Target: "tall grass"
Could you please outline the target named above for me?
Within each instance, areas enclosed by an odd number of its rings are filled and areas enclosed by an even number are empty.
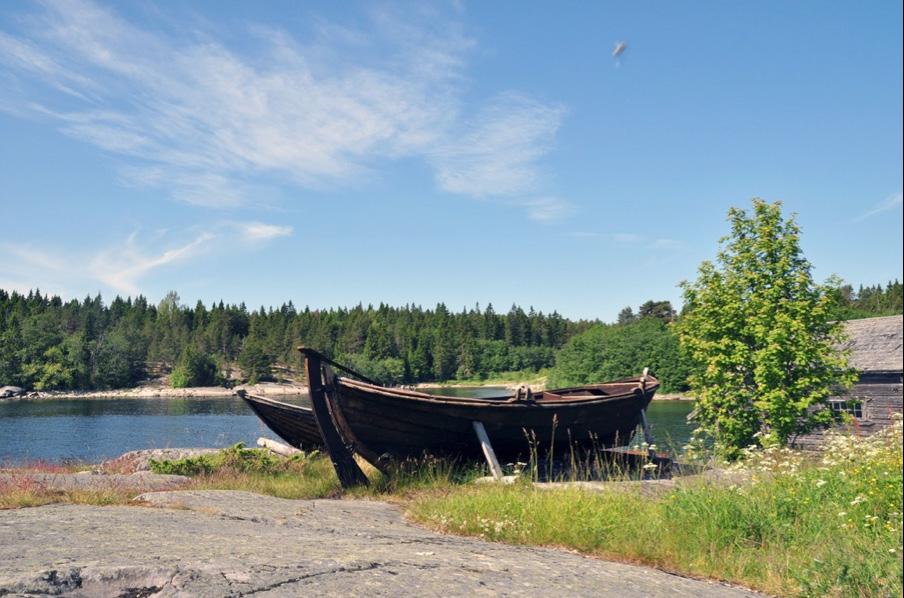
[[[461,488],[454,492],[420,494],[408,506],[412,518],[442,531],[481,536],[487,539],[520,544],[563,546],[596,555],[653,565],[687,574],[728,580],[782,595],[900,596],[902,587],[902,430],[900,420],[893,428],[869,440],[837,436],[821,458],[778,449],[749,453],[730,478],[744,478],[742,483],[696,481],[652,496],[620,489],[593,493],[577,489],[541,490],[530,484]]]
[[[391,463],[385,473],[378,471],[365,462],[360,462],[370,480],[370,485],[343,491],[329,459],[318,451],[298,454],[289,458],[278,457],[265,450],[246,448],[240,444],[214,454],[188,458],[176,461],[151,461],[150,466],[153,472],[192,476],[191,489],[228,489],[249,491],[286,498],[318,498],[337,497],[345,493],[352,497],[394,496],[400,498],[425,489],[447,489],[474,479],[482,473],[481,468],[426,455],[420,458]]]

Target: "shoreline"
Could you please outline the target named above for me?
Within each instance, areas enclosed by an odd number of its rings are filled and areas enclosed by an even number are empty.
[[[155,398],[177,399],[184,398],[226,398],[235,396],[237,390],[244,390],[250,393],[268,396],[285,396],[307,394],[307,386],[296,383],[278,383],[266,382],[253,385],[244,384],[229,388],[221,386],[178,388],[173,388],[161,385],[146,385],[133,388],[84,391],[71,390],[61,391],[31,391],[16,397],[10,397],[4,400],[12,400],[33,399],[37,400],[50,399],[83,399],[120,398],[134,398],[138,399]]]
[[[253,385],[244,384],[229,388],[218,386],[182,388],[173,388],[159,384],[148,384],[133,388],[85,391],[74,390],[58,391],[29,391],[22,395],[1,400],[83,399],[124,398],[146,399],[151,398],[177,399],[186,398],[226,398],[235,396],[237,390],[244,390],[251,394],[270,396],[290,396],[307,395],[307,384],[295,382],[280,383],[264,382]],[[530,386],[536,391],[543,390],[544,384],[501,382],[474,383],[470,382],[423,382],[412,386],[403,386],[403,388],[413,388],[420,391],[445,388],[504,388],[508,391],[513,391],[522,386]],[[658,393],[654,396],[653,401],[692,401],[696,399],[679,393]]]

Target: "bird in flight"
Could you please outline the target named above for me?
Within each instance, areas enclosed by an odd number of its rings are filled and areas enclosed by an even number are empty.
[[[617,41],[614,46],[612,53],[613,58],[618,59],[624,52],[627,48],[627,42],[623,41]]]

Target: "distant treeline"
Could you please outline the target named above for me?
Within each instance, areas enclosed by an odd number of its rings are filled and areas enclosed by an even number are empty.
[[[904,313],[904,292],[902,292],[902,283],[896,280],[887,284],[884,288],[881,284],[873,286],[861,286],[855,291],[852,285],[846,284],[839,287],[837,291],[837,300],[840,320],[858,319],[879,316],[895,315]]]
[[[35,291],[26,295],[0,290],[0,383],[37,389],[113,389],[133,386],[149,375],[172,371],[173,385],[186,386],[220,383],[226,378],[254,381],[270,378],[278,365],[299,371],[298,344],[315,348],[373,378],[392,384],[459,379],[481,379],[505,372],[551,369],[550,384],[559,385],[593,382],[637,374],[646,365],[663,381],[663,390],[683,390],[688,370],[670,323],[681,317],[668,301],[647,301],[636,310],[625,307],[614,324],[568,320],[557,313],[547,314],[514,306],[505,313],[496,313],[492,305],[453,312],[441,303],[431,310],[418,307],[360,306],[326,310],[296,309],[291,302],[269,309],[250,310],[243,304],[182,305],[173,291],[155,306],[144,297],[124,299],[117,297],[107,306],[99,296],[67,301]],[[902,313],[902,285],[896,280],[885,286],[838,286],[836,306],[840,320]]]
[[[491,305],[453,312],[441,303],[431,310],[411,305],[399,308],[384,305],[324,310],[296,309],[290,301],[277,309],[248,310],[246,306],[216,303],[208,307],[199,301],[193,308],[181,305],[177,293],[170,293],[155,306],[144,297],[124,299],[117,297],[107,306],[99,296],[67,301],[35,291],[25,295],[0,291],[0,383],[39,389],[99,389],[131,387],[148,375],[148,369],[167,371],[175,366],[174,378],[179,386],[218,382],[217,376],[235,376],[253,381],[269,377],[273,365],[298,366],[297,346],[302,343],[361,369],[364,373],[390,383],[485,377],[499,372],[542,369],[553,365],[556,351],[572,336],[589,328],[593,322],[567,320],[557,313],[547,314],[514,306],[506,313],[498,314]]]

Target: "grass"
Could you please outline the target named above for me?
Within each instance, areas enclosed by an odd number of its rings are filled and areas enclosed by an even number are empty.
[[[816,457],[781,449],[748,452],[726,481],[693,480],[651,495],[620,486],[600,493],[571,488],[548,490],[535,488],[527,474],[511,486],[469,484],[483,468],[428,458],[397,463],[387,476],[368,468],[371,486],[342,492],[328,459],[315,451],[287,459],[238,445],[214,455],[152,464],[156,472],[192,475],[188,489],[236,489],[287,498],[378,498],[401,503],[412,519],[437,530],[516,544],[558,546],[593,555],[654,566],[687,575],[727,580],[778,595],[823,596],[900,596],[902,588],[902,429],[900,420],[892,429],[867,440],[838,435],[824,454]],[[123,504],[133,497],[125,488],[100,492],[52,492],[13,476],[0,483],[0,509],[54,503]]]
[[[517,544],[561,546],[594,555],[655,566],[689,575],[727,580],[775,594],[811,596],[900,596],[902,588],[902,433],[900,423],[885,435],[864,441],[839,436],[821,459],[785,450],[771,450],[748,454],[743,463],[735,467],[746,482],[734,485],[702,482],[685,485],[652,497],[633,492],[611,490],[598,493],[571,489],[541,491],[528,484],[463,488],[450,492],[423,493],[407,505],[411,518],[439,530]]]
[[[21,470],[8,470],[0,479],[0,509],[6,509],[32,507],[55,503],[88,504],[105,506],[115,504],[125,504],[136,494],[127,488],[110,488],[99,490],[56,490],[36,481],[27,474],[32,472],[57,474],[72,473],[68,468],[64,470],[35,469]]]

